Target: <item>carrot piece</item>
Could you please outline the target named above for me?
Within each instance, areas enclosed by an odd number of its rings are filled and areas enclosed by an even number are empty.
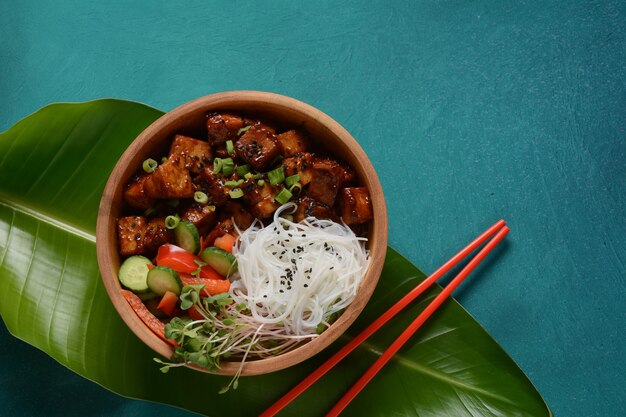
[[[214,242],[214,246],[215,246],[226,251],[230,253],[232,253],[233,249],[236,239],[233,235],[227,233],[220,237],[216,238]]]
[[[150,312],[137,295],[130,291],[121,289],[121,292],[123,296],[138,316],[148,327],[152,331],[158,336],[170,344],[175,346],[178,344],[174,341],[170,340],[165,337],[165,324],[163,323]]]
[[[171,316],[177,304],[178,300],[178,296],[174,293],[170,291],[166,291],[158,305],[157,308],[165,313],[170,316]]]
[[[205,285],[205,286],[201,294],[204,296],[209,296],[218,294],[223,293],[228,291],[230,287],[230,283],[228,280],[220,279],[215,279],[197,278],[192,276],[186,275],[181,275],[180,278],[184,286],[185,285]]]

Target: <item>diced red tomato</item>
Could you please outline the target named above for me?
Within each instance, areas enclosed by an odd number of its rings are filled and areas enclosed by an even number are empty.
[[[226,251],[230,253],[232,253],[236,240],[235,236],[232,235],[227,233],[220,237],[216,238],[214,242],[214,246],[215,246]]]
[[[127,290],[122,289],[121,292],[124,297],[140,319],[158,336],[170,344],[175,346],[178,344],[174,341],[170,340],[165,337],[165,325],[149,311],[140,298],[132,292]]]
[[[172,244],[165,244],[159,247],[156,262],[158,266],[166,266],[171,268],[180,273],[190,273],[196,271],[199,265],[195,261],[201,262],[201,259],[189,252],[179,247]]]
[[[204,318],[196,309],[194,305],[187,310],[188,315],[194,320],[203,320]]]
[[[200,295],[209,296],[218,294],[223,293],[228,291],[230,287],[230,281],[223,279],[215,279],[197,278],[192,276],[186,275],[181,275],[180,277],[183,285],[206,285]]]
[[[170,316],[171,316],[177,304],[178,300],[178,296],[174,293],[170,291],[166,291],[158,305],[157,308],[165,313]]]

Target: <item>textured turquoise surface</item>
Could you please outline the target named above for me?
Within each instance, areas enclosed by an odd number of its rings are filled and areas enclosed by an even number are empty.
[[[193,98],[214,92],[235,89],[268,90],[292,96],[320,108],[344,125],[362,145],[378,171],[385,190],[390,216],[390,244],[426,271],[432,271],[472,237],[502,216],[513,230],[497,263],[486,264],[458,293],[457,299],[481,322],[528,374],[557,416],[626,416],[626,398],[624,394],[626,309],[622,300],[626,287],[626,3],[618,1],[538,2],[496,1],[452,2],[306,2],[267,2],[266,6],[247,2],[163,1],[65,1],[47,2],[24,1],[0,4],[0,131],[47,103],[113,97],[139,100],[166,111]],[[69,372],[43,354],[13,338],[0,325],[0,406],[6,415],[122,416],[189,415],[168,407],[123,399]]]

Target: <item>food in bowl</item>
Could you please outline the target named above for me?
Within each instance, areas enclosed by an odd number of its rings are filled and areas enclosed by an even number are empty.
[[[166,363],[162,369],[189,364],[216,370],[222,358],[242,361],[285,353],[322,333],[353,300],[368,267],[367,232],[373,213],[368,189],[363,186],[352,167],[313,144],[304,128],[279,129],[268,121],[229,112],[212,112],[206,115],[206,130],[203,138],[174,134],[167,153],[146,159],[125,186],[123,194],[127,208],[117,220],[119,255],[123,260],[119,271],[124,297],[151,330],[175,347],[171,362]]]

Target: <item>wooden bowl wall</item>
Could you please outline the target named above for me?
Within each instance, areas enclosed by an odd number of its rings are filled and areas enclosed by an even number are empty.
[[[99,209],[96,234],[97,255],[102,278],[110,298],[123,320],[140,339],[159,354],[169,359],[174,349],[148,329],[121,295],[117,272],[120,265],[116,232],[116,218],[122,214],[123,204],[122,194],[124,185],[146,158],[165,154],[174,135],[178,133],[189,134],[200,139],[206,137],[206,113],[213,111],[229,111],[251,115],[290,127],[303,127],[317,144],[350,164],[356,171],[362,183],[369,189],[374,218],[370,225],[368,246],[371,254],[371,263],[354,300],[338,320],[319,337],[291,351],[272,358],[246,361],[241,375],[254,375],[276,371],[296,364],[316,354],[337,339],[359,315],[370,298],[380,276],[386,254],[388,225],[386,208],[382,188],[375,171],[363,150],[349,133],[329,116],[306,104],[291,98],[271,93],[251,91],[234,91],[214,94],[191,101],[162,116],[142,132],[126,150],[114,168],[105,187]],[[223,362],[219,374],[234,375],[239,367],[239,362]]]

